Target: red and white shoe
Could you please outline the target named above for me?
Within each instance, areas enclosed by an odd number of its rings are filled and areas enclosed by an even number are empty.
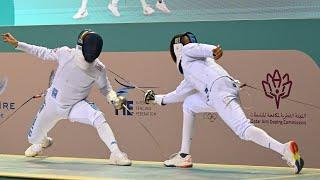
[[[170,156],[169,160],[164,161],[164,165],[167,167],[174,167],[187,168],[191,168],[193,166],[192,161],[191,155],[188,155],[185,157],[184,158],[180,156],[180,153],[176,153]]]
[[[298,145],[293,141],[289,141],[289,142],[285,144],[285,147],[282,159],[286,160],[289,166],[294,168],[294,172],[295,174],[299,174],[302,169],[304,165],[304,161],[301,157],[298,150]]]

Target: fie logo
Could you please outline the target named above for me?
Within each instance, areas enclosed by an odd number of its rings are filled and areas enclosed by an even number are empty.
[[[279,71],[279,70],[276,69],[273,73],[273,75],[269,73],[267,74],[266,78],[267,79],[262,81],[262,85],[266,96],[272,99],[275,99],[276,107],[278,110],[280,105],[280,100],[286,98],[290,95],[292,85],[292,81],[290,80],[289,75],[290,74],[286,73],[282,76],[281,75]]]
[[[115,109],[115,115],[119,115],[130,116],[136,115],[138,113],[142,114],[141,113],[143,112],[133,112],[134,108],[134,101],[131,100],[127,100],[125,105],[129,109],[124,108],[120,110]],[[117,89],[116,92],[118,96],[122,96],[125,97],[128,95],[129,91],[134,89],[137,87],[123,83],[116,79],[115,80],[120,86],[121,84],[121,88]],[[140,88],[155,89],[160,87],[147,86],[143,87],[141,86],[137,88]],[[149,108],[142,108],[142,107],[138,105],[137,107],[136,105],[136,109],[139,109],[140,111],[148,109],[149,111]]]
[[[115,115],[121,115],[119,114],[130,116],[134,115],[133,114],[132,112],[133,108],[133,101],[131,101],[127,100],[125,104],[128,109],[128,110],[125,108],[120,109],[122,110],[115,109]],[[122,113],[119,112],[123,111],[122,112]],[[128,111],[129,110],[131,111]]]
[[[122,110],[115,109],[115,115],[121,115],[119,114],[130,116],[134,115],[132,114],[134,113],[130,112],[131,111],[133,110],[133,101],[129,100],[128,99],[125,103],[125,104],[128,109],[124,108],[120,109]],[[128,87],[126,86],[116,90],[117,95],[120,96],[126,97],[128,94],[129,90],[135,88],[133,87]],[[119,83],[117,80],[115,81]],[[122,113],[119,112],[123,111],[122,112]],[[129,111],[127,110],[131,110]]]

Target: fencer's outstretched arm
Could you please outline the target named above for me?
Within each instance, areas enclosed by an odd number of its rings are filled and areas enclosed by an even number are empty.
[[[173,91],[169,93],[165,94],[154,95],[154,99],[153,102],[158,104],[161,105],[171,104],[174,103],[183,102],[185,98],[197,92],[196,91],[186,80],[183,80],[177,88]],[[146,99],[148,98],[147,96]]]
[[[100,93],[104,96],[106,97],[108,103],[113,105],[116,109],[122,109],[124,104],[126,101],[125,97],[121,96],[118,96],[116,92],[114,91],[108,78],[107,75],[105,66],[97,59],[96,67],[100,72],[100,75],[96,81],[97,84],[100,90]]]
[[[167,94],[163,95],[162,104],[169,104],[174,103],[183,102],[185,98],[192,94],[196,93],[196,91],[193,87],[188,81],[184,80],[183,80],[177,88],[173,91]],[[159,96],[161,95],[157,95],[155,96]]]
[[[49,48],[33,45],[32,45],[22,42],[18,42],[18,47],[17,45],[16,49],[32,55],[37,57],[43,60],[56,61],[58,61],[58,57],[57,52],[62,48],[51,49],[47,49]]]
[[[100,75],[96,81],[97,84],[99,88],[100,92],[103,96],[107,97],[108,94],[112,91],[113,91],[113,89],[109,80],[107,76],[105,67],[100,61],[99,63],[98,61],[97,66],[101,66],[97,68],[102,70],[101,71]]]
[[[41,59],[46,60],[58,60],[57,51],[60,49],[49,49],[45,47],[43,47],[32,45],[22,42],[20,42],[13,37],[10,33],[4,33],[6,34],[2,34],[3,41],[11,45],[17,49],[27,53],[35,56]]]
[[[218,46],[213,45],[193,43],[192,43],[185,45],[183,48],[183,54],[187,56],[194,58],[192,59],[197,59],[204,60],[209,57],[214,59],[217,60],[222,57],[223,53],[222,49],[219,44]]]

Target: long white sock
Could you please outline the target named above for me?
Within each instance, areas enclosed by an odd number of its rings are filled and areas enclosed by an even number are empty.
[[[107,146],[111,152],[111,153],[116,152],[120,152],[119,148],[116,141],[113,133],[110,127],[107,122],[103,122],[105,123],[100,123],[96,128],[101,139]]]
[[[112,5],[118,5],[119,0],[113,0],[111,1]]]
[[[144,0],[140,0],[142,7],[146,7],[147,5],[146,1]]]
[[[182,142],[181,146],[180,153],[190,154],[190,148],[192,140],[194,124],[195,116],[193,113],[187,112],[184,111],[183,118],[183,127],[182,138]]]
[[[274,139],[261,129],[254,126],[250,126],[245,132],[244,136],[246,140],[252,141],[262,146],[273,150],[277,152],[282,155],[283,155],[284,149],[284,144],[281,143]]]
[[[85,11],[87,8],[88,0],[82,0],[81,7],[80,6],[80,11]]]

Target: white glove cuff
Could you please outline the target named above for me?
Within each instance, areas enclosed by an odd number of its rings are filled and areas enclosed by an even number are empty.
[[[117,101],[118,97],[115,91],[114,92],[113,90],[109,92],[106,97],[109,104],[110,103]]]
[[[155,100],[153,101],[159,105],[166,105],[164,104],[163,103],[163,98],[166,96],[164,95],[155,95]]]

